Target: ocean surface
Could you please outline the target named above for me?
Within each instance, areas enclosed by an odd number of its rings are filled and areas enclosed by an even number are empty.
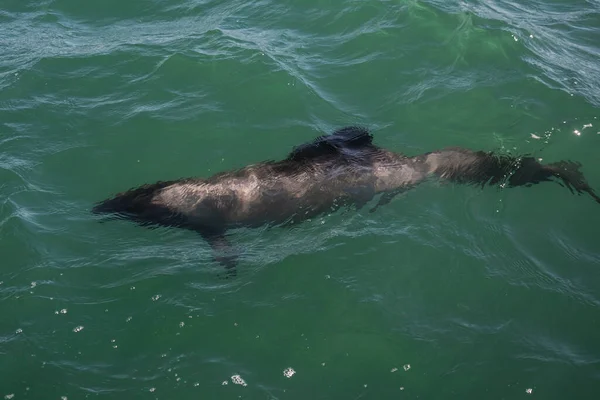
[[[372,214],[367,210],[341,210],[290,228],[240,229],[230,239],[244,251],[237,278],[224,280],[207,244],[194,233],[176,229],[149,229],[124,221],[101,222],[89,211],[94,203],[133,186],[181,177],[204,176],[265,160],[284,158],[293,147],[347,125],[358,124],[372,129],[377,145],[412,155],[453,145],[516,155],[531,154],[545,162],[577,160],[591,186],[600,189],[600,0],[428,0],[362,1],[188,0],[92,1],[70,0],[0,0],[0,399],[599,399],[600,391],[600,205],[553,182],[523,188],[473,187],[432,181],[411,190]]]

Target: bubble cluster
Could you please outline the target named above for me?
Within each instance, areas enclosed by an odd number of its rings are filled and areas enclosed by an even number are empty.
[[[291,378],[296,372],[293,368],[289,367],[290,368],[286,368],[283,372],[283,375],[287,378]]]
[[[231,381],[235,384],[245,386],[247,386],[247,383],[242,379],[240,375],[234,375],[231,377]]]

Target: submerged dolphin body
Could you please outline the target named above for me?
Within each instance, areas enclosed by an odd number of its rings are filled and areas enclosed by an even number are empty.
[[[376,207],[387,203],[397,194],[413,187],[429,177],[435,177],[459,183],[486,185],[527,186],[556,178],[562,181],[572,192],[587,193],[600,204],[600,199],[587,183],[579,169],[580,163],[564,161],[543,165],[531,157],[515,157],[459,148],[448,148],[411,157],[383,149],[372,143],[372,135],[365,129],[357,127],[346,127],[295,148],[285,160],[260,162],[237,170],[219,173],[208,178],[189,178],[144,185],[116,195],[95,205],[92,212],[112,214],[145,225],[158,225],[184,228],[198,232],[213,248],[216,259],[229,269],[236,266],[236,257],[225,253],[231,248],[225,237],[227,230],[236,227],[256,227],[265,224],[277,224],[298,222],[342,206],[354,206],[360,208],[377,195],[381,195]]]

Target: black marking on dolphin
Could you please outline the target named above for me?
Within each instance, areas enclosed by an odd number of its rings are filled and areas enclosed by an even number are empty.
[[[600,199],[584,179],[578,162],[564,161],[543,165],[530,156],[517,157],[461,148],[447,148],[411,157],[381,148],[372,143],[373,137],[366,129],[352,126],[343,128],[297,147],[284,160],[262,162],[239,169],[219,173],[207,178],[188,178],[143,185],[118,194],[111,198],[97,203],[93,208],[94,213],[109,214],[134,221],[143,226],[165,226],[189,229],[199,233],[212,247],[216,259],[230,271],[235,271],[236,259],[225,236],[229,229],[239,227],[255,227],[267,224],[297,223],[325,212],[345,206],[362,207],[376,196],[381,195],[377,204],[371,211],[391,201],[397,194],[409,189],[431,177],[464,184],[491,185],[504,184],[508,187],[528,186],[557,178],[574,193],[587,193],[600,204]]]

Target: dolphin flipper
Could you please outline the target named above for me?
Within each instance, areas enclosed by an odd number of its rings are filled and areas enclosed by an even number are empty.
[[[226,268],[226,278],[237,276],[237,264],[239,259],[239,255],[225,235],[225,232],[208,230],[200,230],[199,233],[211,247],[213,254],[213,259]]]
[[[401,193],[406,191],[405,187],[398,189],[383,193],[379,199],[376,205],[372,207],[369,211],[371,213],[375,212],[380,206],[382,206],[386,205],[392,201],[395,197]]]

